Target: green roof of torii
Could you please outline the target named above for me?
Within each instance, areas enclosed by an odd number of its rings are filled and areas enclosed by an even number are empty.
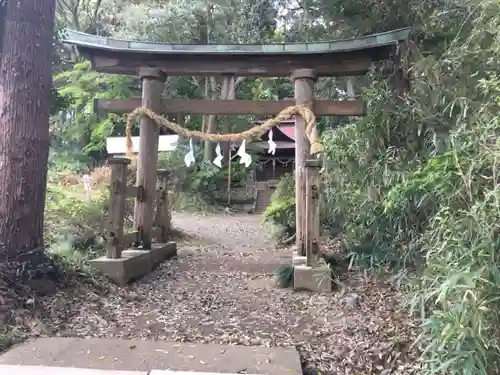
[[[105,50],[111,52],[123,52],[138,53],[161,54],[165,55],[172,54],[223,55],[255,55],[300,54],[304,55],[311,54],[340,53],[393,45],[408,38],[410,31],[409,27],[400,29],[361,37],[313,43],[285,43],[263,44],[185,44],[159,43],[115,39],[88,34],[72,30],[66,30],[63,42],[88,49],[99,50]]]

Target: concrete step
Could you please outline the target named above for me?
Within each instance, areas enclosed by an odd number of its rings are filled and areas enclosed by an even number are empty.
[[[182,371],[162,370],[140,371],[101,370],[64,367],[42,366],[0,365],[0,374],[3,375],[69,375],[218,375],[222,373],[206,372],[196,372]],[[224,373],[224,375],[239,375],[235,373]]]
[[[44,366],[33,366],[11,365],[0,365],[0,374],[3,375],[71,375],[149,375],[148,372],[140,371],[129,371],[107,370],[86,369],[62,367]]]
[[[0,375],[147,375],[206,375],[219,373],[228,375],[242,373],[261,375],[302,375],[299,355],[295,348],[241,346],[210,344],[180,343],[176,342],[89,338],[88,339],[51,337],[52,338],[39,338],[14,347],[0,356],[0,371]],[[47,365],[51,370],[40,371]],[[60,368],[66,369],[62,374]]]

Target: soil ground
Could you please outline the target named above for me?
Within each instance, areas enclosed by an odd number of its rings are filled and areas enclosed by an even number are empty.
[[[238,215],[221,214],[205,216],[177,212],[173,219],[174,226],[187,235],[179,243],[179,257],[160,265],[153,273],[126,287],[108,286],[100,291],[86,283],[76,288],[58,292],[55,296],[43,297],[35,302],[43,305],[50,316],[34,324],[33,331],[40,335],[62,336],[134,338],[203,343],[233,344],[259,346],[296,346],[300,352],[305,374],[417,374],[418,368],[414,355],[409,348],[414,337],[414,328],[399,307],[400,295],[396,289],[372,276],[351,272],[335,294],[325,295],[276,288],[273,272],[282,265],[291,263],[292,249],[277,249],[261,222],[261,217],[254,215]],[[348,303],[354,294],[361,302],[356,306]]]

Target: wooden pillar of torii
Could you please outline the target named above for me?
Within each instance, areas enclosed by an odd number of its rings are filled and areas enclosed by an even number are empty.
[[[318,242],[319,230],[319,221],[312,214],[318,211],[312,206],[320,201],[317,198],[317,194],[312,194],[313,191],[317,192],[316,179],[311,176],[311,171],[316,171],[315,168],[306,171],[309,167],[308,160],[310,156],[310,143],[306,135],[306,123],[304,119],[297,115],[295,122],[295,184],[296,206],[296,239],[297,255],[302,256],[307,256],[310,264]],[[314,84],[316,80],[316,73],[311,69],[301,69],[293,71],[291,79],[294,84],[295,92],[295,100],[296,104],[305,104],[314,112]]]
[[[137,176],[136,180],[137,194],[135,205],[134,218],[134,227],[138,233],[138,241],[134,244],[147,250],[151,249],[152,243],[154,219],[154,206],[156,191],[159,135],[159,128],[153,121],[145,117],[141,117],[140,123],[139,151],[137,161]],[[160,69],[150,68],[140,68],[139,75],[142,81],[142,96],[141,105],[155,112],[162,112],[161,97],[166,77]]]

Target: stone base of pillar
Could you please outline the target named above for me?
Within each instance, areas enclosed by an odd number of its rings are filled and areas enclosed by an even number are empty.
[[[141,277],[149,273],[159,264],[177,255],[177,244],[174,242],[166,243],[154,243],[151,250],[135,250],[131,249],[123,251],[120,258],[116,259],[108,258],[104,256],[91,260],[90,264],[116,284],[120,285],[124,285]]]
[[[297,255],[293,255],[292,261],[292,265],[295,266],[307,265],[306,264],[306,260],[307,260],[306,256]]]
[[[305,265],[299,265],[294,267],[294,290],[306,290],[321,293],[329,293],[333,291],[332,274],[331,269],[327,266],[321,266],[309,267]]]

